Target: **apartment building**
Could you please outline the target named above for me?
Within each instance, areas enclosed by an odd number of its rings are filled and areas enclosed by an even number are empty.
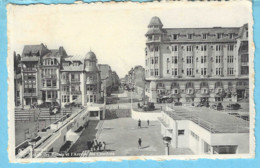
[[[145,51],[145,67],[146,89],[146,94],[151,102],[161,102],[161,98],[167,96],[172,98],[174,102],[193,103],[198,103],[202,101],[206,101],[210,102],[231,100],[236,101],[243,99],[248,99],[249,85],[249,66],[248,62],[249,58],[248,49],[248,24],[238,27],[223,27],[201,28],[164,28],[160,18],[153,17],[148,26],[148,31],[145,35],[147,39]]]
[[[50,104],[57,103],[63,106],[66,104],[74,102],[80,105],[84,105],[88,103],[99,103],[100,99],[101,81],[100,76],[100,72],[98,68],[96,55],[92,51],[88,52],[82,60],[77,60],[67,54],[63,47],[59,47],[59,49],[48,49],[46,45],[41,44],[39,45],[25,45],[21,56],[15,53],[14,56],[14,68],[15,100],[16,106],[29,106],[33,104],[52,103]]]

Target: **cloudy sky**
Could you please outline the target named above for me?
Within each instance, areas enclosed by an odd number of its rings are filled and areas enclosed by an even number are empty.
[[[14,51],[21,53],[24,45],[45,43],[49,49],[54,49],[63,46],[69,55],[73,55],[79,57],[83,57],[90,49],[97,54],[98,63],[109,64],[122,78],[134,65],[144,65],[145,59],[145,35],[150,19],[154,16],[160,17],[165,28],[176,27],[210,27],[219,26],[228,27],[241,26],[245,23],[249,22],[251,7],[248,2],[233,2],[225,3],[216,2],[212,3],[208,2],[201,3],[187,2],[182,3],[121,3],[101,4],[101,3],[65,5],[30,5],[28,6],[8,5],[8,33],[9,55]]]

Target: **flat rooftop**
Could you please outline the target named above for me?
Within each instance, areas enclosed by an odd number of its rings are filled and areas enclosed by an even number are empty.
[[[171,108],[172,109],[167,109],[166,108],[165,113],[175,120],[190,120],[194,122],[204,128],[213,133],[248,133],[249,131],[249,122],[237,117],[230,115],[223,111],[217,111],[209,108],[203,107],[196,107],[174,106],[169,108]]]

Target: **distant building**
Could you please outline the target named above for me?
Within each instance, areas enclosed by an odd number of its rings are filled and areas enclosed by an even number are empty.
[[[46,45],[41,44],[39,45],[25,45],[21,56],[14,54],[15,88],[15,100],[16,106],[27,106],[34,104],[51,103],[49,104],[57,103],[63,106],[66,104],[74,102],[80,105],[84,105],[88,103],[98,103],[100,99],[101,82],[100,73],[97,64],[97,60],[96,56],[92,51],[88,52],[83,60],[76,60],[69,56],[67,54],[63,47],[56,49],[48,49]]]
[[[161,20],[157,17],[153,17],[148,26],[148,31],[145,35],[147,39],[145,51],[145,75],[147,83],[147,90],[146,94],[152,102],[160,102],[163,96],[171,96],[175,102],[192,103],[198,103],[202,101],[214,102],[217,101],[225,101],[226,99],[236,101],[240,99],[248,99],[249,87],[248,40],[248,23],[240,27],[230,27],[224,28],[220,27],[206,28],[164,28]]]
[[[99,64],[99,69],[101,73],[102,86],[104,86],[100,88],[105,88],[106,86],[106,93],[109,97],[110,96],[113,90],[118,90],[119,82],[120,84],[119,78],[116,72],[112,70],[110,66],[106,64]],[[102,91],[100,92],[105,92],[103,91]]]

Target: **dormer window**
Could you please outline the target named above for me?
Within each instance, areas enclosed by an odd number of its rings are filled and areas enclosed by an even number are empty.
[[[173,40],[177,40],[178,39],[178,35],[176,34],[171,35],[173,36]]]
[[[190,41],[193,37],[193,35],[192,34],[188,34],[188,39],[190,39]]]
[[[217,39],[221,39],[222,37],[222,33],[217,33]]]
[[[229,35],[229,39],[233,39],[233,35],[234,36],[231,32]]]
[[[202,37],[205,41],[207,38],[207,34],[203,33],[205,34],[202,34]]]

